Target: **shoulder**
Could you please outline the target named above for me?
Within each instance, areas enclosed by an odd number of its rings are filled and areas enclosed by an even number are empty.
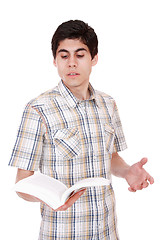
[[[51,101],[53,101],[53,99],[58,97],[60,94],[58,88],[59,87],[55,87],[55,88],[49,90],[41,94],[35,98],[34,98],[27,103],[26,106],[32,107],[34,108],[42,106],[44,107],[48,105],[50,105]]]
[[[106,104],[109,108],[109,106],[113,108],[115,107],[116,103],[114,98],[106,93],[103,92],[98,90],[95,90],[96,96],[97,99],[100,104]]]

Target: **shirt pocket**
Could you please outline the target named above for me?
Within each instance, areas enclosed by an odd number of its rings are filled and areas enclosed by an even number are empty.
[[[80,142],[79,133],[77,128],[65,128],[57,130],[54,136],[54,142],[57,154],[63,158],[64,159],[71,159],[78,155],[79,155],[81,147],[80,146]]]
[[[113,152],[114,139],[115,135],[115,131],[107,122],[104,127],[105,136],[106,146],[107,151],[112,154]]]

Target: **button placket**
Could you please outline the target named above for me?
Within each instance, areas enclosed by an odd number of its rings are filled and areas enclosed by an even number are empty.
[[[102,203],[102,199],[101,199],[99,194],[97,194],[98,198],[97,196],[97,204],[98,212],[100,213],[98,217],[98,228],[101,229],[103,228],[103,217],[102,210],[103,206]]]
[[[85,101],[79,101],[79,105],[82,110],[85,115],[86,113],[86,108]]]

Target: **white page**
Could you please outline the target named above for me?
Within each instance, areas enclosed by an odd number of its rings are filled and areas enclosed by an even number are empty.
[[[102,186],[109,185],[111,183],[110,180],[104,178],[98,177],[100,178],[89,178],[81,180],[77,182],[71,187],[65,191],[62,197],[61,203],[62,201],[63,205],[72,192],[82,188],[94,186]]]
[[[67,187],[64,184],[57,180],[53,178],[40,173],[35,173],[34,175],[24,179],[20,181],[15,185],[14,190],[18,192],[21,192],[32,195],[38,198],[54,209],[59,208],[57,207],[61,206],[61,200],[62,194],[66,191]]]

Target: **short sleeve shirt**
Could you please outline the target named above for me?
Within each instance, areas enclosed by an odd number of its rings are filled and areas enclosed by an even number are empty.
[[[10,166],[14,166],[23,169],[33,171],[38,171],[59,180],[70,187],[78,181],[90,177],[102,177],[111,179],[111,161],[112,153],[124,150],[126,147],[126,143],[116,104],[113,98],[104,93],[97,91],[89,83],[90,99],[81,101],[76,98],[64,84],[61,79],[57,87],[42,94],[28,103],[25,108],[15,144],[9,164]],[[114,193],[111,185],[107,187],[94,187],[88,188],[82,196],[68,210],[61,212],[55,212],[46,205],[41,203],[41,214],[42,218],[39,239],[40,240],[54,239],[59,240],[68,239],[84,240],[110,239],[114,240],[119,239],[117,230]]]

